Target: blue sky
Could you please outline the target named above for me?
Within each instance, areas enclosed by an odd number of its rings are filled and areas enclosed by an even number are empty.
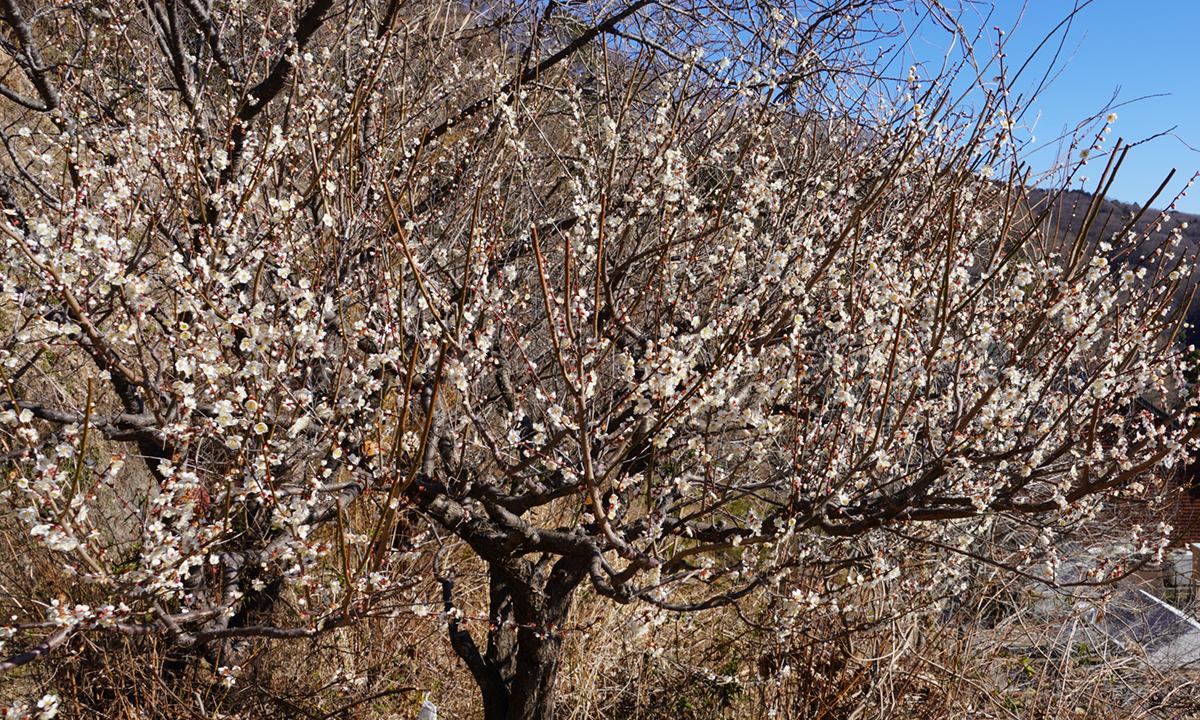
[[[1140,141],[1170,131],[1132,149],[1108,197],[1144,204],[1172,168],[1178,169],[1171,183],[1154,205],[1162,208],[1200,167],[1200,30],[1200,3],[1195,0],[1094,0],[1076,13],[1055,69],[1061,70],[1024,119],[1039,146],[1045,145],[1103,109],[1116,95],[1117,117],[1107,145],[1120,135],[1127,143]],[[968,7],[962,23],[969,31],[984,26],[986,13],[987,38],[976,54],[982,54],[998,37],[992,26],[1006,30],[1006,64],[1015,70],[1077,4],[1072,0],[998,0]],[[939,59],[948,48],[949,35],[922,25],[909,43],[916,58]],[[1064,33],[1062,29],[1037,55],[1031,68],[1011,87],[1012,93],[1028,91],[1044,74]],[[1027,158],[1036,172],[1050,167],[1060,149],[1053,145]],[[1200,183],[1176,205],[1180,212],[1200,213]],[[1082,174],[1099,177],[1105,159],[1095,157]],[[1095,180],[1086,189],[1094,190]]]

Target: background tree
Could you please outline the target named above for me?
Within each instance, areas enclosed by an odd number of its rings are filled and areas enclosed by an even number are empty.
[[[1190,257],[1159,264],[1153,284],[1107,259],[1125,240],[1061,245],[1027,216],[1012,127],[1022,103],[983,81],[971,110],[917,69],[896,81],[858,49],[888,31],[889,5],[855,0],[762,7],[738,2],[486,5],[318,0],[310,4],[146,0],[133,15],[107,3],[40,9],[5,0],[10,52],[3,230],[5,491],[15,519],[71,576],[69,596],[11,598],[16,653],[0,666],[6,672],[65,646],[105,637],[163,637],[180,665],[232,683],[273,641],[312,638],[398,613],[437,614],[480,691],[485,718],[552,718],[559,651],[580,586],[617,603],[694,613],[763,593],[771,627],[792,628],[826,615],[865,625],[882,619],[837,604],[848,588],[878,586],[895,614],[952,590],[968,557],[1054,580],[1054,542],[1166,462],[1182,462],[1195,435],[1189,413],[1157,423],[1133,401],[1142,396],[1170,408],[1183,368],[1174,290],[1191,274]],[[487,623],[467,626],[457,570],[474,561],[487,572]],[[1031,527],[1031,543],[1012,553],[992,541],[998,517]],[[898,569],[917,556],[930,572],[904,577]],[[1122,567],[1093,567],[1089,581],[1102,582]]]

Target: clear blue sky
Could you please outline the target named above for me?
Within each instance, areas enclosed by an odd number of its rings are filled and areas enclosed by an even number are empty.
[[[1094,0],[1075,14],[1056,67],[1060,72],[1025,117],[1038,146],[1048,143],[1097,113],[1117,95],[1117,118],[1107,145],[1120,136],[1127,142],[1137,142],[1170,131],[1132,149],[1108,197],[1128,202],[1144,203],[1171,169],[1177,169],[1174,179],[1154,205],[1162,208],[1200,167],[1200,0]],[[962,23],[969,32],[986,24],[987,32],[977,53],[982,54],[997,37],[992,25],[1005,30],[1006,65],[1015,70],[1076,6],[1074,0],[997,0],[968,7]],[[928,25],[917,28],[909,46],[917,58],[932,61],[948,49],[949,35]],[[1064,33],[1062,29],[1037,55],[1031,67],[1011,89],[1013,93],[1028,91],[1044,74]],[[1060,149],[1051,146],[1028,158],[1035,171],[1047,169]],[[1200,213],[1200,182],[1177,205],[1178,211]],[[1094,159],[1083,174],[1098,178],[1105,159]]]

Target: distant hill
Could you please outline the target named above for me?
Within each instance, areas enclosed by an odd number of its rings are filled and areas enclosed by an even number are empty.
[[[1145,240],[1157,240],[1185,222],[1189,225],[1181,231],[1184,240],[1192,250],[1200,246],[1200,215],[1176,212],[1169,213],[1169,219],[1162,222],[1162,211],[1155,209],[1143,210],[1138,204],[1106,199],[1101,201],[1099,211],[1089,231],[1087,239],[1090,245],[1103,238],[1113,243],[1112,235],[1127,224],[1132,217],[1142,213],[1132,231],[1139,236],[1149,230]],[[1084,221],[1086,212],[1093,196],[1083,191],[1071,191],[1062,193],[1057,216],[1060,231],[1071,233],[1072,239]],[[1029,190],[1029,199],[1036,212],[1044,207],[1052,192],[1043,189],[1036,188]]]
[[[1147,269],[1147,281],[1156,276],[1154,272],[1161,262],[1172,262],[1183,251],[1193,263],[1200,247],[1200,215],[1177,212],[1164,213],[1156,209],[1143,209],[1136,204],[1106,199],[1100,202],[1098,211],[1086,234],[1087,247],[1093,247],[1102,240],[1111,243],[1114,249],[1109,257],[1114,264],[1126,263]],[[1060,193],[1058,205],[1043,222],[1051,227],[1057,226],[1060,246],[1074,242],[1085,222],[1093,196],[1083,190]],[[1193,300],[1188,311],[1189,327],[1185,341],[1200,346],[1200,301]],[[1029,191],[1030,210],[1033,217],[1040,217],[1053,195],[1052,191],[1034,188]],[[1167,258],[1154,256],[1153,252],[1172,231],[1179,231],[1180,242]],[[1179,293],[1181,301],[1194,289],[1198,278],[1195,270]],[[1133,234],[1133,238],[1116,238],[1123,231]],[[1136,216],[1136,223],[1129,225]]]

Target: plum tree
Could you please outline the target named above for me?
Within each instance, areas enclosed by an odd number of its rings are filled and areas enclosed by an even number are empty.
[[[562,637],[577,589],[667,612],[699,612],[761,593],[778,628],[832,612],[846,587],[878,584],[902,607],[955,579],[969,557],[1053,580],[1052,540],[1191,451],[1193,416],[1173,400],[1184,386],[1178,293],[1193,267],[1163,239],[1151,275],[1125,269],[1120,252],[1149,241],[1112,226],[1101,243],[1061,242],[1025,203],[1016,132],[1023,106],[983,67],[971,111],[918,68],[898,81],[862,49],[897,8],[860,0],[759,5],[735,0],[499,3],[143,1],[132,14],[109,2],[45,8],[3,0],[10,50],[2,180],[5,496],[17,521],[72,574],[72,596],[11,604],[18,652],[0,665],[5,672],[85,636],[155,635],[189,650],[229,683],[266,643],[312,637],[396,611],[437,615],[480,690],[484,718],[551,718]],[[467,625],[458,600],[454,557],[467,550],[488,572],[488,622]],[[1048,542],[1010,554],[988,542],[997,518],[1025,518]],[[931,576],[903,576],[904,559],[917,549],[938,561]],[[1168,422],[1152,419],[1137,397],[1170,409]],[[44,363],[85,361],[65,380]],[[1121,570],[1116,563],[1091,570],[1096,583]]]

